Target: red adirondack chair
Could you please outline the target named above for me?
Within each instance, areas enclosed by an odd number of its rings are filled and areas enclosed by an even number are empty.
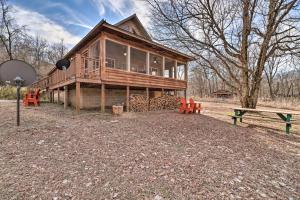
[[[185,113],[187,110],[187,106],[186,99],[185,98],[181,98],[180,101],[180,105],[179,112],[181,113]]]
[[[39,100],[40,94],[40,89],[36,89],[34,92],[32,91],[31,90],[26,93],[23,99],[23,102],[24,106],[29,106],[31,103],[35,105],[35,106],[39,106],[40,104],[40,98]]]
[[[194,113],[195,104],[193,99],[191,97],[189,100],[189,107],[187,109],[187,113]]]
[[[194,112],[200,114],[201,112],[201,103],[198,103],[195,105]]]
[[[194,98],[190,98],[189,100],[190,104],[189,109],[188,107],[187,113],[197,113],[197,111],[200,115],[201,108],[201,104],[199,103],[194,103],[196,102],[192,99]]]

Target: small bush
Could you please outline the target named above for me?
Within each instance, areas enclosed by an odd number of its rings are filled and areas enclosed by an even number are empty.
[[[17,98],[16,93],[17,88],[16,87],[8,86],[0,86],[0,99],[11,100],[13,100]],[[20,93],[21,100],[23,97],[23,96],[26,92],[27,88],[21,88]]]

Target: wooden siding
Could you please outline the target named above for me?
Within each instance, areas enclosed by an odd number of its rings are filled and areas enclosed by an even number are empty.
[[[187,86],[187,82],[185,81],[168,78],[163,77],[159,76],[154,76],[146,74],[131,72],[115,69],[106,68],[104,73],[102,77],[102,81],[107,84],[121,85],[125,85],[155,88],[159,88],[180,89],[185,89]]]

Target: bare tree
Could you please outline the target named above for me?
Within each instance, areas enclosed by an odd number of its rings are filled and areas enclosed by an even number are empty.
[[[269,94],[271,99],[274,100],[275,96],[277,92],[278,88],[277,87],[275,92],[274,89],[274,80],[276,76],[278,73],[279,68],[284,65],[283,58],[281,57],[277,57],[273,56],[266,62],[266,66],[264,70],[264,71],[268,85],[269,89]]]
[[[3,45],[8,56],[11,61],[13,58],[13,51],[14,43],[15,43],[22,37],[23,33],[24,27],[20,27],[15,24],[11,12],[11,7],[7,4],[6,0],[0,0],[1,8],[1,16],[0,33],[0,37],[1,45]]]
[[[64,43],[63,38],[59,43],[55,43],[49,46],[48,53],[47,52],[48,56],[48,60],[52,63],[55,64],[58,60],[62,59],[67,52],[67,48]]]
[[[274,54],[284,56],[287,52],[291,54],[295,53],[299,53],[300,45],[300,32],[299,21],[300,17],[299,4],[300,0],[270,0],[264,1],[251,0],[146,0],[151,7],[152,27],[156,38],[166,44],[174,46],[178,48],[187,50],[197,58],[201,66],[208,67],[213,70],[222,81],[239,93],[241,106],[255,108],[257,103],[260,86],[264,70],[266,63]]]
[[[46,40],[42,38],[38,35],[36,35],[32,42],[32,49],[33,53],[34,65],[37,67],[41,65],[41,61],[43,61],[45,60],[48,46],[48,44]]]

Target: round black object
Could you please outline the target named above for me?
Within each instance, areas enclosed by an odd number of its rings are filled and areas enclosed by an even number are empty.
[[[4,83],[7,83],[11,85],[16,85],[15,79],[17,77],[21,79],[22,79],[22,86],[28,86],[35,82],[37,77],[37,74],[34,68],[30,65],[29,64],[19,60],[10,60],[5,62],[0,65],[0,81]]]
[[[68,69],[70,65],[70,61],[67,59],[62,59],[58,61],[57,60],[56,67],[56,68],[60,70],[64,70]]]

